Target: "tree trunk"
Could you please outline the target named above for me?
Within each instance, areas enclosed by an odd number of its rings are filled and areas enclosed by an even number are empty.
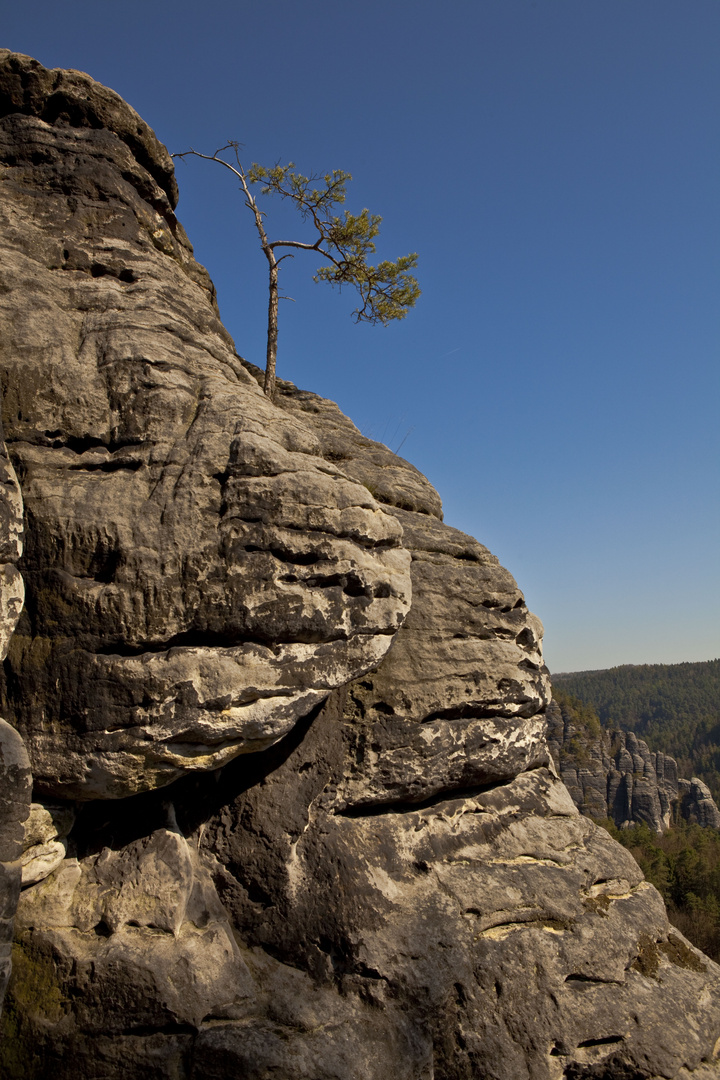
[[[276,369],[278,326],[278,269],[274,259],[270,265],[268,318],[267,349],[266,368],[264,386],[264,392],[272,401],[275,395],[276,377],[275,373]]]

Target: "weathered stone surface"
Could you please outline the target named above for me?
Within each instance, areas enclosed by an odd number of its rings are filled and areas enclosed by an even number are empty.
[[[583,813],[600,820],[610,818],[619,828],[645,823],[659,835],[675,820],[696,821],[705,827],[720,828],[720,813],[707,786],[695,777],[691,781],[678,778],[677,762],[672,757],[659,753],[651,753],[646,743],[630,732],[604,730],[592,736],[575,725],[571,710],[553,701],[547,708],[547,741],[556,766],[575,803]]]
[[[31,803],[29,818],[25,823],[22,861],[22,885],[26,886],[41,881],[56,869],[66,856],[67,848],[66,838],[74,822],[75,814],[71,806],[56,806]]]
[[[28,528],[23,568],[28,592],[25,614],[12,643],[3,693],[6,714],[26,737],[39,790],[64,797],[116,797],[169,782],[189,768],[214,768],[241,752],[258,750],[279,738],[330,690],[378,664],[409,608],[409,555],[400,547],[401,529],[364,488],[322,457],[311,429],[268,401],[241,365],[214,308],[214,291],[173,214],[174,182],[167,152],[123,101],[80,73],[47,72],[30,59],[3,53],[0,58],[0,153],[2,160],[0,332],[8,445],[21,476]]]
[[[32,783],[29,760],[21,736],[5,721],[0,718],[0,1003],[1,1007],[11,968],[11,948],[13,933],[13,921],[21,887],[21,859],[23,840],[23,826],[29,812]]]
[[[677,781],[680,800],[680,808],[683,815],[688,821],[696,821],[700,826],[720,829],[720,811],[715,803],[710,791],[706,784],[698,778],[694,777],[690,781],[682,779]]]
[[[11,1014],[18,1043],[30,1038],[38,1075],[93,1077],[104,1067],[103,1075],[128,1076],[126,1054],[128,1037],[138,1069],[133,1075],[186,1076],[176,1070],[175,1050],[182,1056],[182,1032],[252,994],[253,983],[214,888],[185,839],[174,828],[162,828],[118,851],[108,850],[81,860],[69,858],[45,881],[23,892],[18,912],[20,952],[33,960],[14,978]],[[54,1015],[48,1017],[48,1001],[32,1000],[33,972],[45,971],[45,993],[54,1003]],[[141,1053],[137,1047],[139,1034],[143,1034]]]
[[[549,682],[541,651],[542,624],[529,612],[515,581],[486,548],[471,537],[441,523],[439,499],[416,469],[381,446],[365,439],[333,403],[284,382],[278,382],[278,406],[312,425],[324,456],[339,461],[345,471],[366,483],[403,527],[403,542],[412,555],[413,606],[386,657],[374,672],[352,684],[344,719],[349,767],[337,794],[339,806],[379,804],[400,800],[421,801],[443,791],[491,783],[548,762],[542,711],[550,698]],[[246,365],[259,382],[259,369]]]
[[[129,1039],[135,1075],[200,1080],[281,1076],[314,1080],[448,1080],[583,1077],[678,1077],[704,1063],[710,1077],[720,1028],[720,971],[669,925],[658,893],[645,882],[631,855],[577,811],[564,786],[544,767],[460,797],[447,793],[424,807],[337,809],[332,791],[346,763],[341,726],[342,694],[335,693],[314,719],[263,754],[234,761],[218,775],[190,779],[132,805],[108,804],[101,824],[86,809],[75,828],[79,856],[23,894],[19,911],[22,944],[52,971],[59,1013],[51,1024],[32,1006],[19,1022],[20,1044],[26,1039],[54,1078],[122,1077]],[[115,849],[87,855],[103,835],[115,837]],[[120,905],[121,917],[108,919],[108,902]],[[162,797],[174,796],[177,824]],[[23,987],[9,999],[14,1011]],[[143,824],[147,835],[130,839]]]
[[[5,720],[0,719],[0,1008],[2,1003],[11,967],[11,949],[14,915],[20,889],[23,824],[29,813],[32,781],[27,753],[21,737]],[[23,504],[17,477],[8,456],[0,420],[0,661],[4,660],[23,605],[24,585],[16,564],[23,551]]]
[[[16,113],[36,116],[52,126],[67,125],[80,128],[109,129],[127,144],[135,159],[149,172],[165,194],[170,208],[174,210],[178,195],[172,160],[165,148],[159,144],[153,132],[135,111],[114,91],[101,85],[83,72],[59,69],[47,69],[32,58],[3,49],[0,53],[2,76],[0,83],[0,115]]]

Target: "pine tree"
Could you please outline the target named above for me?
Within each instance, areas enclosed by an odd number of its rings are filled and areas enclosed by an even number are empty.
[[[269,292],[267,347],[264,392],[273,399],[275,391],[278,330],[279,268],[284,259],[292,256],[292,249],[279,256],[275,252],[285,248],[315,252],[326,260],[314,276],[315,281],[325,281],[336,287],[353,286],[359,294],[360,304],[353,314],[355,320],[384,325],[393,320],[403,319],[420,295],[418,283],[410,272],[417,264],[417,254],[410,254],[394,261],[383,261],[374,266],[366,261],[375,251],[375,242],[382,218],[364,209],[358,216],[345,211],[338,217],[334,209],[345,201],[347,184],[353,177],[337,169],[323,176],[304,176],[296,171],[292,162],[267,169],[255,163],[246,171],[240,159],[240,144],[232,140],[212,155],[201,154],[193,149],[172,156],[180,159],[190,155],[220,163],[238,178],[247,208],[252,212],[261,247],[269,265]],[[284,240],[269,240],[265,226],[265,212],[259,209],[251,188],[259,183],[261,196],[275,195],[294,204],[303,220],[311,224],[315,234],[314,241]],[[229,153],[234,156],[234,164],[221,155]]]

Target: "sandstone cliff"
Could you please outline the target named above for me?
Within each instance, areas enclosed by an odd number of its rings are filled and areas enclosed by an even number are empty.
[[[174,215],[175,186],[168,154],[127,104],[80,72],[47,71],[28,58],[0,52],[1,383],[7,444],[25,502],[25,606],[4,667],[1,709],[28,745],[36,796],[27,827],[26,882],[16,916],[17,942],[0,1055],[6,1078],[199,1080],[285,1078],[289,1080],[518,1080],[567,1077],[715,1077],[720,1020],[720,970],[670,927],[661,900],[624,849],[579,812],[554,770],[543,731],[550,687],[541,654],[541,630],[511,576],[480,543],[442,523],[439,497],[416,469],[359,433],[331,402],[282,383],[275,404],[266,399],[219,322],[212,287]]]
[[[704,827],[720,829],[720,812],[706,784],[696,776],[689,780],[678,777],[677,762],[671,756],[650,751],[646,743],[633,733],[616,730],[588,731],[569,706],[552,701],[547,710],[547,741],[558,771],[580,812],[600,820],[610,818],[619,828],[646,823],[655,833],[661,833],[675,821],[694,821]]]

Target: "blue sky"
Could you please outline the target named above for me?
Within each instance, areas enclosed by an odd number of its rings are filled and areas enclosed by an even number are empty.
[[[353,297],[312,283],[313,261],[298,256],[285,274],[285,289],[297,302],[282,304],[277,373],[338,402],[365,433],[398,448],[432,480],[443,498],[446,521],[479,537],[512,572],[546,628],[546,657],[553,672],[621,664],[709,659],[720,655],[720,427],[718,423],[720,330],[720,136],[720,3],[712,0],[281,0],[271,3],[167,0],[36,0],[22,8],[5,0],[0,11],[1,43],[51,66],[80,68],[124,95],[173,152],[190,147],[210,153],[230,137],[244,143],[248,161],[294,160],[304,173],[340,168],[353,174],[346,207],[383,215],[378,257],[418,252],[422,298],[404,321],[382,329],[352,323]],[[246,211],[226,170],[193,159],[179,164],[179,215],[218,288],[221,312],[242,356],[264,363],[267,271]],[[269,202],[268,231],[298,234],[299,225]]]

